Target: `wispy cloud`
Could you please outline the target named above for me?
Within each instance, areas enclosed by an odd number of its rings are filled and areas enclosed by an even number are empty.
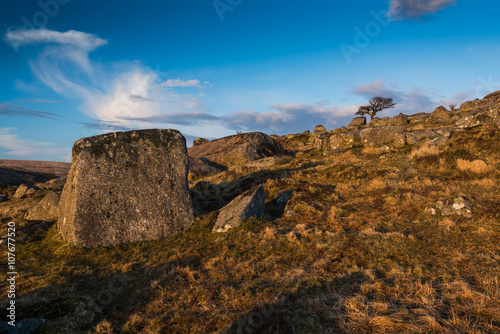
[[[55,100],[37,99],[23,99],[21,100],[17,100],[20,102],[25,102],[42,103],[49,103],[54,104],[65,103],[62,101]]]
[[[5,40],[15,48],[30,45],[41,44],[42,48],[37,57],[29,61],[30,68],[37,79],[54,91],[70,99],[76,99],[81,102],[80,110],[91,118],[103,123],[103,128],[143,128],[153,125],[147,121],[150,117],[175,115],[185,112],[204,112],[204,103],[199,97],[190,94],[174,92],[174,87],[188,87],[201,88],[209,84],[196,79],[187,80],[175,79],[161,80],[160,74],[139,62],[119,63],[98,63],[91,60],[90,53],[100,47],[107,44],[107,41],[91,34],[75,31],[60,32],[44,29],[37,30],[11,30],[4,36]]]
[[[7,150],[6,154],[11,156],[22,157],[26,157],[35,155],[44,156],[55,156],[62,160],[67,160],[70,155],[70,148],[59,148],[55,146],[55,144],[48,142],[37,142],[20,138],[13,132],[17,130],[14,128],[0,128],[0,147]]]
[[[432,14],[449,7],[454,6],[457,2],[457,0],[391,0],[388,12],[389,17],[394,21],[407,19],[416,20],[428,14]]]
[[[30,109],[15,105],[0,104],[0,115],[5,116],[10,116],[14,117],[18,116],[25,117],[31,117],[49,119],[55,119],[60,117],[59,115],[51,113],[40,111]]]
[[[64,33],[43,28],[40,29],[20,30],[9,30],[5,35],[4,39],[15,48],[18,48],[22,46],[44,43],[55,43],[61,45],[70,45],[81,49],[90,51],[107,44],[107,41],[94,35],[78,31],[70,30]]]
[[[160,85],[163,87],[185,87],[200,88],[201,84],[200,80],[196,79],[188,80],[182,80],[178,78],[176,79],[169,79],[164,82],[163,81]]]

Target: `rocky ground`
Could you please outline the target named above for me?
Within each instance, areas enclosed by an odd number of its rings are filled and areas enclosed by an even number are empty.
[[[347,127],[328,131],[322,127],[304,133],[281,136],[245,134],[218,141],[198,140],[189,151],[191,165],[189,183],[196,219],[195,224],[188,230],[175,236],[154,241],[82,249],[66,243],[57,236],[53,216],[42,227],[25,232],[18,247],[18,319],[37,319],[39,325],[33,333],[395,333],[500,333],[499,239],[500,235],[500,94],[491,94],[483,99],[464,103],[459,109],[451,111],[441,107],[431,113],[375,119],[367,125],[359,118]],[[62,185],[60,181],[29,180],[21,198],[15,197],[18,184],[4,184],[0,193],[9,195],[0,204],[2,235],[8,221],[14,221],[19,228],[39,227],[44,209],[31,212],[49,192],[46,202],[51,202]],[[213,229],[224,210],[233,210],[235,202],[262,203],[261,184],[264,192],[263,211],[254,208],[247,212],[260,212],[231,228]],[[1,308],[7,305],[5,279],[1,279]],[[245,192],[257,197],[245,200],[238,196]],[[31,215],[39,220],[27,220]]]

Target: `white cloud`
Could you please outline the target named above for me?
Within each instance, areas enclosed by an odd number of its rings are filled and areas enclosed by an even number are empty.
[[[428,14],[432,14],[449,7],[454,6],[457,2],[457,0],[392,0],[389,7],[388,14],[393,21],[409,19],[418,19],[423,16]]]
[[[78,31],[70,30],[64,33],[43,28],[39,29],[21,30],[9,30],[3,38],[16,49],[22,46],[33,44],[48,43],[54,43],[62,45],[70,45],[84,50],[91,51],[96,49],[101,46],[105,45],[109,42],[94,35]]]
[[[203,111],[204,103],[199,97],[186,94],[175,93],[169,88],[176,87],[202,87],[200,80],[196,79],[189,80],[171,79],[161,82],[158,73],[143,65],[142,62],[134,61],[127,63],[105,64],[93,62],[89,57],[89,53],[108,42],[91,34],[72,30],[64,33],[45,29],[37,30],[10,30],[3,38],[15,48],[27,45],[42,44],[42,48],[37,57],[29,61],[30,68],[37,79],[54,91],[70,99],[78,99],[81,103],[80,110],[96,121],[106,123],[106,127],[119,128],[142,128],[155,125],[147,120],[152,117],[185,112]]]
[[[17,129],[13,128],[0,128],[0,148],[8,150],[5,154],[18,157],[26,157],[35,155],[44,156],[55,156],[62,160],[69,160],[71,149],[69,148],[57,148],[53,143],[47,142],[40,142],[23,139],[18,137],[16,133],[12,133]]]
[[[196,79],[188,80],[182,80],[178,78],[176,79],[169,79],[164,82],[163,81],[160,85],[163,87],[183,87],[200,88],[201,84],[200,80]],[[206,85],[209,82],[205,82]]]

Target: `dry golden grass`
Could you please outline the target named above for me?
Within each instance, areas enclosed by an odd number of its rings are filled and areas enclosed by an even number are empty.
[[[180,235],[156,241],[90,249],[80,249],[64,243],[57,237],[55,226],[46,231],[39,231],[19,246],[18,261],[21,275],[18,303],[19,317],[43,317],[51,321],[39,329],[41,333],[155,333],[494,333],[500,333],[500,243],[500,174],[494,171],[483,173],[463,173],[457,159],[467,160],[471,151],[495,167],[500,161],[497,134],[474,129],[452,137],[449,145],[441,148],[420,148],[409,153],[409,148],[387,153],[385,159],[379,159],[377,154],[356,150],[325,156],[320,152],[307,152],[296,158],[287,158],[263,173],[239,167],[204,179],[210,183],[203,190],[203,196],[220,198],[233,196],[243,185],[253,182],[263,182],[266,194],[266,217],[259,219],[251,219],[235,230],[222,234],[210,233],[217,214],[211,211],[200,215],[191,229]],[[473,218],[433,216],[424,212],[427,206],[434,206],[438,200],[459,195],[473,198]],[[289,205],[297,214],[283,217],[284,210],[276,206],[275,200],[281,192],[297,189]],[[1,203],[0,209],[19,220],[28,203],[24,201]],[[302,146],[294,138],[282,141],[288,149]],[[5,299],[5,283],[1,283],[2,295]],[[416,173],[405,173],[411,167],[416,168]]]
[[[457,168],[462,171],[468,171],[479,174],[484,173],[486,173],[493,170],[493,167],[488,165],[484,161],[480,160],[468,161],[469,160],[458,159],[457,162]]]
[[[422,157],[432,155],[437,155],[441,152],[440,151],[438,147],[434,145],[425,144],[421,146],[412,150],[409,155],[410,159],[413,159],[417,157]]]

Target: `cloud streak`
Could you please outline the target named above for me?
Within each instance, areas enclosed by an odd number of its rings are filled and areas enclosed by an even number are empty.
[[[188,80],[176,79],[160,80],[159,74],[139,62],[117,63],[98,63],[91,60],[90,53],[100,47],[107,44],[107,41],[91,34],[72,30],[65,32],[61,32],[44,29],[36,30],[9,30],[3,38],[13,47],[17,48],[29,45],[41,45],[42,47],[36,58],[30,59],[29,64],[32,72],[39,81],[66,98],[79,101],[81,111],[92,119],[103,123],[103,128],[142,128],[155,125],[144,120],[161,115],[166,117],[184,112],[204,112],[204,103],[199,97],[185,93],[178,93],[173,90],[178,87],[200,88],[209,83],[194,79]]]
[[[446,8],[456,5],[457,1],[455,0],[392,0],[389,7],[388,14],[392,21],[405,20],[409,19],[413,20],[417,20],[424,16],[429,14],[433,14]]]
[[[0,115],[5,116],[18,117],[16,116],[27,117],[31,117],[47,119],[55,119],[60,117],[59,115],[51,113],[34,110],[15,105],[0,104]]]

